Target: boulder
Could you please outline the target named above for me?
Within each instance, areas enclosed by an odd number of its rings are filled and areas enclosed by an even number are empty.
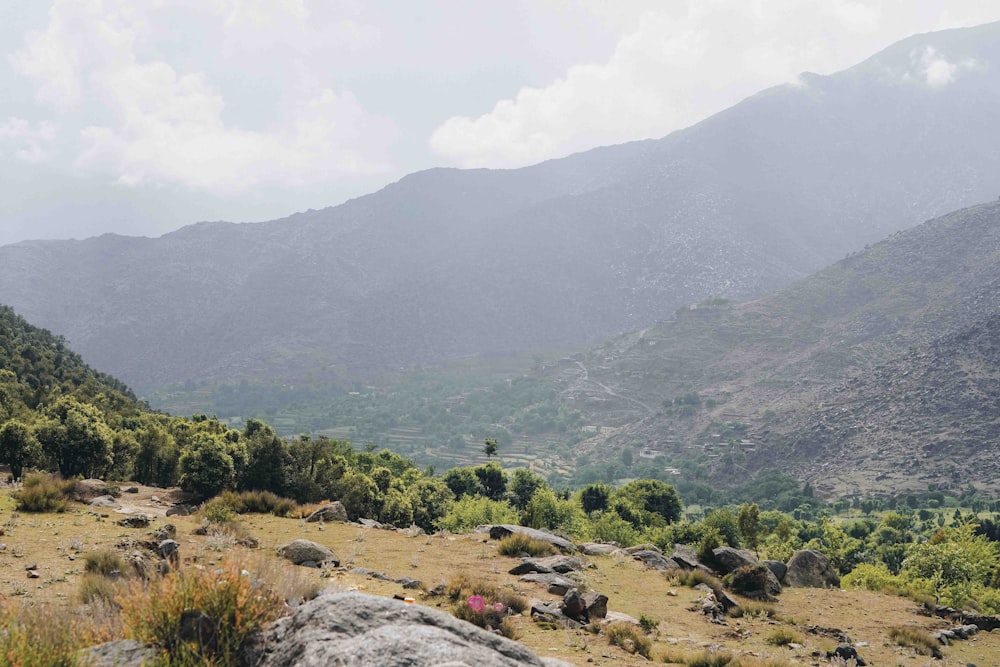
[[[761,561],[775,576],[778,581],[782,582],[787,572],[787,566],[782,562],[774,560],[765,560]]]
[[[675,544],[672,551],[670,558],[685,569],[699,569],[703,567],[698,559],[696,550],[691,546],[680,544]]]
[[[520,577],[518,581],[538,583],[546,585],[549,593],[557,595],[563,595],[569,590],[579,585],[576,582],[559,574],[553,573],[529,573]]]
[[[113,496],[107,495],[101,495],[91,499],[88,504],[92,507],[116,508],[120,506],[120,504]]]
[[[681,567],[677,562],[670,558],[664,557],[661,552],[652,550],[641,550],[632,553],[632,557],[636,560],[641,562],[649,568],[662,571],[681,569]]]
[[[329,548],[314,542],[302,539],[298,539],[277,548],[277,555],[298,565],[311,561],[318,564],[325,563],[331,563],[335,566],[339,566],[340,560]]]
[[[781,593],[781,586],[773,572],[762,563],[756,563],[738,568],[726,576],[723,581],[728,588],[734,592],[753,599],[771,602],[777,601],[775,596]]]
[[[139,667],[152,663],[158,652],[155,646],[148,644],[143,644],[133,640],[116,640],[91,647],[80,651],[81,662],[92,667]]]
[[[147,528],[150,524],[150,518],[143,514],[134,514],[116,522],[117,525],[129,528]]]
[[[306,518],[306,522],[316,522],[320,521],[327,522],[347,522],[349,519],[346,510],[340,501],[336,501],[331,503],[322,505],[314,511]]]
[[[509,570],[510,574],[519,575],[531,573],[540,573],[545,574],[554,572],[563,574],[583,569],[585,563],[582,558],[557,555],[540,558],[534,558],[530,557],[522,558],[522,562]]]
[[[836,647],[834,651],[826,653],[828,658],[838,658],[846,662],[853,660],[858,667],[863,667],[867,665],[866,661],[859,655],[854,647],[848,644],[841,644]]]
[[[784,578],[785,585],[796,587],[811,587],[816,588],[839,587],[840,583],[839,577],[826,556],[817,550],[805,549],[795,552],[787,564],[787,571]]]
[[[610,555],[622,550],[616,544],[596,543],[590,542],[588,543],[584,543],[579,546],[580,551],[586,555],[595,556]]]
[[[181,503],[172,506],[165,511],[166,516],[190,516],[196,510],[192,506]]]
[[[577,588],[572,588],[564,596],[559,608],[564,614],[570,618],[580,622],[587,622],[586,603],[583,597],[579,592]]]
[[[712,550],[714,563],[718,572],[723,575],[729,574],[739,568],[757,564],[757,559],[751,551],[737,549],[727,546],[723,546]]]
[[[381,523],[375,520],[366,518],[359,518],[358,523],[362,526],[367,528],[378,529],[383,529],[385,526]],[[392,529],[394,530],[394,526]]]
[[[487,532],[491,539],[499,540],[508,537],[513,534],[519,534],[548,543],[564,552],[577,552],[576,546],[569,540],[546,531],[510,524],[502,524],[498,525],[486,525],[477,527],[476,532]]]
[[[639,620],[629,615],[622,612],[608,611],[605,617],[602,618],[601,623],[602,626],[611,624],[612,623],[627,623],[637,627],[641,627]]]
[[[662,550],[654,544],[648,543],[644,543],[642,544],[634,545],[624,549],[627,554],[632,555],[641,551],[653,551],[662,554]]]
[[[243,658],[243,662],[261,667],[292,667],[298,665],[338,665],[342,667],[384,666],[439,667],[445,664],[486,665],[501,667],[553,667],[567,663],[542,660],[522,645],[441,612],[419,605],[355,593],[342,593],[321,596],[296,608],[293,613],[268,627]]]
[[[608,612],[607,607],[608,597],[595,591],[591,591],[583,595],[587,616],[589,620],[606,617]]]

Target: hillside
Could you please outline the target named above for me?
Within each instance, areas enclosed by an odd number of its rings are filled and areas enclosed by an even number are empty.
[[[1000,188],[995,123],[1000,104],[1000,24],[910,37],[849,70],[829,76],[804,75],[799,85],[770,89],[688,129],[658,140],[605,148],[513,171],[437,169],[414,174],[378,192],[335,207],[260,224],[201,223],[155,239],[104,236],[83,241],[26,242],[0,248],[0,297],[32,321],[64,335],[89,363],[113,373],[144,393],[173,383],[258,381],[346,389],[381,372],[475,355],[578,345],[667,318],[678,306],[714,295],[743,300],[770,293],[870,242],[950,210],[995,197]],[[946,81],[929,77],[927,54],[955,63]]]
[[[718,481],[742,479],[748,471],[781,470],[812,481],[817,491],[829,496],[938,489],[960,490],[970,484],[996,492],[1000,391],[997,379],[1000,312],[1000,202],[959,211],[895,235],[767,298],[742,304],[714,301],[678,310],[674,320],[612,340],[590,352],[564,360],[553,372],[563,384],[562,400],[608,428],[581,446],[583,451],[605,458],[619,449],[646,447],[660,450],[667,462],[705,472]]]

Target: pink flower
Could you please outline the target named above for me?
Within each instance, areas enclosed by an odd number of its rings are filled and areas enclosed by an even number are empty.
[[[493,606],[494,609],[498,612],[503,612],[504,610],[504,606],[501,602],[496,602]]]
[[[484,611],[486,606],[484,599],[480,596],[476,595],[469,598],[468,603],[471,608],[476,612],[480,612]]]

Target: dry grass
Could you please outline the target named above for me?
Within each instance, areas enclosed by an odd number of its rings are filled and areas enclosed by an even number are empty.
[[[53,475],[33,474],[25,478],[22,488],[11,494],[19,511],[36,513],[47,512],[64,512],[69,504],[69,495],[73,489],[75,482],[63,480]]]
[[[900,646],[911,648],[921,655],[937,657],[941,656],[940,646],[939,642],[928,632],[922,629],[910,626],[891,627],[888,634],[891,640]]]
[[[643,634],[642,630],[631,623],[625,622],[616,622],[608,625],[605,632],[609,645],[621,647],[626,653],[635,654],[649,658],[652,644],[651,640]]]
[[[555,554],[558,551],[549,543],[520,534],[515,533],[499,541],[497,547],[497,551],[500,555],[516,557],[524,555],[534,557],[546,556]]]

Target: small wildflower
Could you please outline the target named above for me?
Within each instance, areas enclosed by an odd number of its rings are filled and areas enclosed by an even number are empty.
[[[480,596],[476,595],[469,598],[468,603],[471,608],[475,611],[480,612],[484,611],[486,607],[484,599]]]

